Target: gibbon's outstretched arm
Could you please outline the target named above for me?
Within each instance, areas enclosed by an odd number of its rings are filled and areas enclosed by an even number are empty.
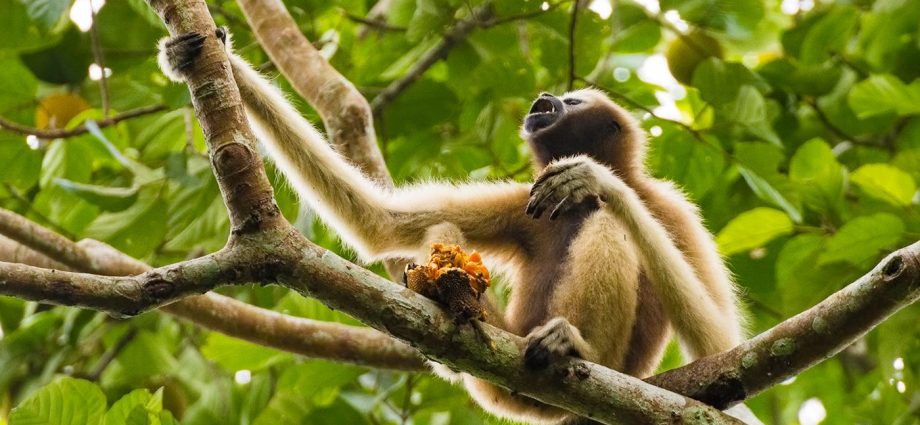
[[[591,197],[598,196],[610,211],[623,220],[636,242],[647,273],[685,345],[694,359],[729,349],[741,342],[743,335],[742,325],[735,307],[725,308],[723,298],[734,298],[729,285],[711,290],[701,280],[682,252],[677,248],[664,227],[649,210],[635,191],[607,167],[586,156],[580,155],[551,162],[534,184],[531,198],[527,206],[527,213],[538,219],[547,210],[553,216],[561,215]]]
[[[514,183],[469,184],[460,186],[445,184],[418,184],[405,189],[388,190],[374,183],[332,149],[321,134],[287,101],[282,93],[233,51],[228,36],[225,41],[232,70],[251,123],[271,156],[305,202],[318,212],[366,262],[391,257],[415,257],[429,227],[447,222],[457,225],[469,241],[483,248],[514,243],[527,235],[526,229],[532,226],[519,208],[527,200],[529,185]],[[159,60],[162,70],[173,80],[184,81],[182,65],[198,53],[178,50],[195,45],[165,40],[161,43]],[[218,37],[227,35],[218,29]],[[478,211],[475,216],[469,215],[469,211]],[[518,229],[515,235],[510,229]]]

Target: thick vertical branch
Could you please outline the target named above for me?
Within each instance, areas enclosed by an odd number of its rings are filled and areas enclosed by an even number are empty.
[[[273,193],[262,164],[261,158],[256,148],[256,140],[248,124],[224,49],[214,35],[216,27],[204,2],[196,0],[149,0],[150,4],[165,23],[171,35],[195,32],[208,36],[203,49],[187,79],[194,107],[206,139],[213,169],[228,209],[233,232],[239,234],[279,226],[283,219],[273,197]]]

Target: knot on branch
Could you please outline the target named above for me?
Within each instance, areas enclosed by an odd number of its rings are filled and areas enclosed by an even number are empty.
[[[217,147],[212,155],[214,166],[222,171],[222,176],[227,177],[238,174],[247,170],[251,167],[254,161],[254,153],[245,143],[237,142],[230,142]]]
[[[901,255],[894,255],[883,268],[884,277],[887,282],[899,276],[905,268],[904,265],[904,261]]]
[[[171,282],[161,277],[158,276],[146,281],[143,285],[143,290],[146,297],[155,301],[159,301],[170,298],[175,293],[175,285]]]

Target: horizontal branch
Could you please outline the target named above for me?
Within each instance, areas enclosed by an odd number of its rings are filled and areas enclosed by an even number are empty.
[[[785,321],[729,351],[700,359],[695,362],[650,378],[646,381],[723,409],[753,396],[791,377],[840,352],[897,311],[920,299],[920,241],[893,253],[880,262],[873,270],[815,306]]]
[[[163,307],[164,311],[215,331],[251,342],[310,357],[346,362],[376,368],[415,371],[427,370],[420,354],[409,346],[374,329],[320,321],[281,314],[274,311],[250,305],[217,293],[207,293],[200,296],[193,296]],[[149,266],[103,243],[88,239],[75,243],[17,214],[0,209],[0,234],[9,235],[13,240],[0,236],[0,261],[15,262],[41,267],[118,276],[140,274],[151,270]]]
[[[84,124],[80,124],[73,128],[69,129],[40,129],[19,124],[0,117],[0,128],[15,133],[23,135],[33,135],[42,139],[49,139],[66,138],[81,135],[86,133],[90,130]],[[98,128],[105,128],[126,120],[167,110],[166,105],[153,105],[130,110],[111,117],[96,121]]]
[[[219,283],[231,281],[241,281],[240,270],[225,252],[218,253],[128,277],[117,277],[78,273],[36,267],[23,264],[0,262],[0,295],[10,295],[27,300],[89,308],[108,312],[117,316],[130,316],[194,294],[206,292]]]

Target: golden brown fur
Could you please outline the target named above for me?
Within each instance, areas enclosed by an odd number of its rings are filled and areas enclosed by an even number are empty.
[[[658,365],[673,325],[693,358],[728,349],[741,342],[742,330],[733,283],[693,204],[669,183],[650,178],[644,167],[645,137],[633,118],[599,91],[584,89],[558,97],[542,96],[554,103],[553,114],[532,118],[536,121],[559,118],[548,126],[525,125],[522,134],[533,150],[537,184],[505,182],[448,184],[434,183],[389,190],[377,186],[339,156],[327,144],[321,134],[305,121],[277,90],[240,58],[230,53],[232,68],[252,123],[274,159],[301,196],[366,261],[427,254],[428,241],[464,242],[464,248],[477,250],[512,282],[513,288],[503,319],[493,323],[528,339],[527,364],[538,368],[571,354],[641,377],[649,376]],[[461,376],[472,397],[487,410],[500,416],[534,422],[555,422],[569,416],[563,411],[511,393],[472,376]],[[537,111],[551,107],[544,102],[533,105]],[[559,217],[548,217],[558,207]]]

